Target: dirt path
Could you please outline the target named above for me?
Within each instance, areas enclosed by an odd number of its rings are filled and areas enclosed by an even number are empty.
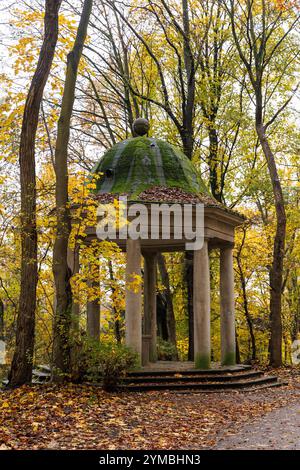
[[[248,424],[239,429],[237,433],[233,435],[227,434],[227,436],[220,439],[214,449],[227,449],[236,450],[240,449],[259,450],[300,450],[300,398],[298,403],[275,410],[269,413],[265,416],[257,420],[252,424]]]

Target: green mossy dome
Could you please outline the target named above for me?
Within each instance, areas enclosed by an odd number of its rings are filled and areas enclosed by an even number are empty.
[[[93,170],[92,174],[102,174],[97,181],[97,186],[96,193],[100,195],[105,193],[116,194],[127,194],[130,200],[138,200],[140,194],[149,189],[154,187],[167,188],[178,188],[187,193],[195,195],[209,196],[209,192],[196,169],[189,159],[177,148],[162,140],[151,138],[144,136],[137,137],[125,140],[115,145],[105,153]]]

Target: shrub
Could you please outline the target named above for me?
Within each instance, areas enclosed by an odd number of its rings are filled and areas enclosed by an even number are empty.
[[[92,382],[102,382],[103,389],[107,391],[112,391],[117,389],[122,380],[126,375],[127,371],[136,367],[138,363],[138,355],[128,347],[121,344],[110,342],[100,342],[90,339],[86,339],[83,346],[83,353],[82,357],[83,363],[80,367],[84,372],[84,378]]]
[[[177,358],[177,350],[175,345],[171,343],[160,338],[158,338],[157,345],[157,350],[158,360],[173,360]]]

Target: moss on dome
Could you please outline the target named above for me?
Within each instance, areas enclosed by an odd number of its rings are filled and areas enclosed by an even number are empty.
[[[93,169],[93,173],[103,173],[97,182],[97,186],[96,193],[128,194],[129,198],[137,200],[140,193],[152,187],[157,186],[168,188],[179,188],[191,194],[198,194],[209,195],[209,192],[196,169],[187,157],[178,149],[166,142],[158,139],[143,137],[137,137],[120,142],[107,151]]]

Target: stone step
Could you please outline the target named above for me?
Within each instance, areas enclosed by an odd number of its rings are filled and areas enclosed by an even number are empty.
[[[192,381],[184,383],[179,381],[181,380],[179,378],[177,382],[159,383],[154,382],[152,383],[130,384],[121,386],[121,389],[125,391],[140,392],[146,391],[163,390],[213,390],[240,389],[264,385],[268,384],[273,384],[277,382],[277,376],[264,376],[256,378],[231,382],[220,382],[214,381],[213,377],[210,382],[198,382]]]
[[[152,370],[150,369],[133,371],[129,371],[127,375],[129,377],[141,376],[145,377],[148,376],[165,376],[177,374],[186,375],[216,375],[228,373],[239,373],[252,368],[250,365],[240,365],[242,366],[226,367],[218,369],[180,369],[176,370],[172,369],[164,369],[158,370],[160,369]]]
[[[281,380],[277,378],[277,381],[272,383],[267,383],[259,385],[257,385],[254,387],[249,387],[243,388],[243,392],[249,392],[253,391],[253,388],[255,388],[255,390],[261,390],[269,388],[274,388],[288,385],[288,382],[284,381]]]
[[[49,372],[47,372],[43,371],[38,368],[33,370],[33,381],[36,380],[37,380],[41,382],[45,382],[50,380],[51,376],[50,370]]]
[[[50,375],[51,375],[51,369],[49,365],[45,364],[40,364],[42,365],[38,365],[37,364],[36,369],[42,372],[47,373]]]
[[[32,383],[35,384],[42,384],[51,380],[51,376],[50,368],[49,368],[45,366],[37,366],[37,368],[32,370]],[[8,385],[8,381],[9,380],[5,379],[2,382],[3,387]]]
[[[242,388],[240,390],[243,393],[251,392],[256,391],[279,387],[288,385],[288,383],[284,381],[282,381],[278,379],[277,382],[272,383],[268,383],[260,385],[254,385]],[[189,389],[176,390],[173,392],[180,394],[188,394],[192,392],[194,394],[201,393],[205,393],[205,394],[221,392],[224,393],[239,392],[239,391],[239,389],[235,390],[231,388],[226,388],[228,389],[215,390],[211,389],[205,390],[198,389],[200,390],[187,390]]]
[[[169,375],[165,375],[159,376],[157,375],[153,376],[129,376],[124,379],[125,383],[131,384],[144,383],[161,383],[184,382],[227,382],[260,377],[264,374],[262,371],[242,371],[237,373],[213,375],[191,374],[188,375],[181,372],[177,372]]]

